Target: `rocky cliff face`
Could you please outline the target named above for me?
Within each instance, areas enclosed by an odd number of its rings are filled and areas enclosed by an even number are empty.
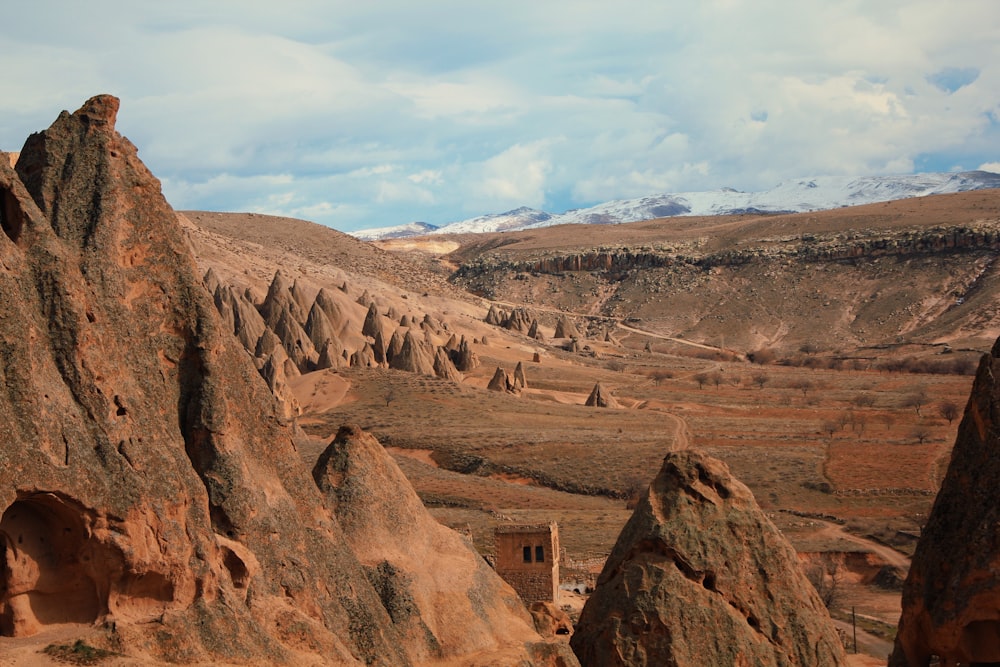
[[[802,572],[795,551],[759,509],[749,490],[731,476],[724,463],[691,451],[670,453],[618,540],[598,580],[596,590],[585,605],[571,643],[582,665],[604,666],[617,665],[796,665],[813,667],[844,664],[845,660],[840,641],[820,600]]]
[[[289,430],[250,356],[221,317],[199,278],[182,232],[155,179],[137,157],[136,148],[113,130],[119,101],[105,95],[91,99],[75,114],[63,113],[49,130],[29,137],[14,169],[0,159],[0,418],[3,446],[0,456],[0,635],[24,636],[66,621],[100,629],[96,640],[131,655],[163,660],[408,665],[413,647],[394,628],[391,616],[301,462]]]
[[[903,591],[901,620],[890,665],[897,667],[926,667],[936,655],[942,665],[969,664],[992,664],[1000,662],[1000,550],[998,543],[1000,511],[996,495],[1000,485],[1000,437],[997,427],[1000,422],[1000,344],[999,340],[981,362],[957,437],[949,467],[917,547]]]

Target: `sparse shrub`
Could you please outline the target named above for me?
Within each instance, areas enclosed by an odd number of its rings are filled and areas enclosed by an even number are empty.
[[[701,390],[709,380],[709,373],[697,373],[692,378],[698,385]]]
[[[774,362],[776,358],[776,354],[773,349],[767,348],[761,348],[747,353],[748,360],[756,364],[769,364]]]
[[[753,383],[757,385],[759,389],[763,389],[766,384],[770,381],[770,376],[765,373],[759,372],[753,374],[752,379]]]
[[[853,405],[860,408],[872,408],[875,402],[875,398],[873,395],[866,393],[860,393],[853,398],[852,401]]]
[[[956,402],[949,400],[941,402],[938,406],[938,411],[942,418],[946,419],[950,426],[960,413],[960,408]]]

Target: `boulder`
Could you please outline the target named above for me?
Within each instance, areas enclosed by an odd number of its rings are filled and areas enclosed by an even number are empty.
[[[916,548],[902,594],[902,612],[890,665],[894,667],[924,667],[931,664],[931,656],[937,656],[942,665],[971,664],[991,664],[1000,662],[1000,546],[997,529],[1000,524],[1000,457],[1000,343],[999,339],[990,352],[982,357],[958,433],[948,469]]]
[[[724,463],[689,450],[667,454],[661,469],[620,534],[581,616],[570,643],[584,667],[674,665],[678,667],[713,665],[764,665],[814,667],[844,665],[846,660],[838,635],[823,605],[801,569],[796,552],[757,505],[750,491],[732,476]]]

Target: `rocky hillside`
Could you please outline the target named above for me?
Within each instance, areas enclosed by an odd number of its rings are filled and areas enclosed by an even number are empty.
[[[119,100],[101,95],[28,139],[13,169],[0,159],[0,301],[0,431],[6,436],[0,473],[3,508],[0,537],[5,566],[0,574],[0,633],[5,638],[46,634],[68,623],[91,643],[141,662],[172,662],[406,665],[439,658],[524,664],[574,664],[572,655],[541,643],[524,608],[512,603],[513,592],[486,569],[459,537],[425,536],[428,562],[441,544],[450,558],[463,549],[472,574],[458,567],[450,579],[428,579],[388,556],[422,539],[418,533],[395,545],[387,534],[381,552],[363,551],[347,537],[340,520],[351,517],[350,534],[363,534],[386,518],[368,514],[370,494],[336,495],[336,471],[313,476],[301,460],[293,431],[247,352],[206,291],[183,230],[133,146],[114,129]],[[473,595],[483,623],[471,621],[469,636],[439,626],[438,613]],[[410,615],[398,615],[401,597],[392,592],[412,593],[429,634],[413,635]],[[357,469],[382,470],[384,454],[371,442],[348,458]],[[423,511],[406,490],[392,495],[397,516]],[[362,479],[376,487],[403,484],[398,475],[379,483],[370,472]],[[398,582],[420,581],[419,588],[401,589]],[[274,326],[291,325],[282,309]]]
[[[996,307],[1000,275],[996,260],[1000,246],[1000,198],[992,191],[981,191],[811,214],[722,218],[707,226],[675,219],[604,228],[580,227],[496,235],[470,240],[447,257],[457,266],[452,281],[479,295],[499,301],[622,321],[652,332],[745,351],[763,348],[794,349],[807,342],[828,350],[848,350],[905,342],[985,347],[1000,331],[1000,310]]]

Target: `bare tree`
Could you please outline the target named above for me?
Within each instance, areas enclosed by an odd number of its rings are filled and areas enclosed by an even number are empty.
[[[720,372],[716,371],[710,375],[710,380],[715,386],[718,390],[724,379],[724,375]]]
[[[950,426],[960,413],[960,408],[956,402],[949,400],[941,402],[938,406],[938,411],[941,417],[942,417],[948,421]]]
[[[709,375],[706,373],[699,373],[694,375],[692,379],[697,383],[701,390],[709,380]]]
[[[832,440],[836,431],[840,429],[840,425],[836,421],[832,420],[827,420],[823,422],[821,427],[823,432],[827,433]]]
[[[653,381],[655,385],[659,386],[664,380],[671,379],[674,377],[674,373],[671,371],[662,369],[658,369],[651,372],[650,376]]]
[[[920,409],[927,403],[928,399],[926,390],[922,387],[918,387],[903,400],[903,407],[914,408],[917,415],[921,415]]]
[[[839,604],[842,595],[843,575],[839,566],[831,557],[825,555],[805,568],[806,576],[817,592],[821,600],[828,610]]]
[[[925,426],[923,425],[919,425],[911,431],[911,437],[917,440],[919,444],[923,444],[927,441],[931,434],[930,430]]]
[[[389,407],[396,398],[397,396],[394,388],[390,388],[385,391],[383,397],[386,407]]]
[[[770,381],[770,377],[767,373],[753,373],[752,380],[757,385],[759,389],[763,389],[766,384]]]

